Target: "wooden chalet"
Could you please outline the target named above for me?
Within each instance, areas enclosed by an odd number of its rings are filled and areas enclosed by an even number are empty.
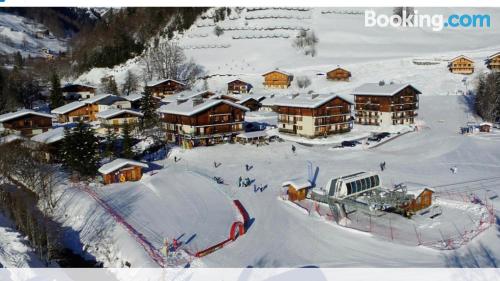
[[[77,97],[79,97],[83,99],[87,99],[95,96],[96,90],[96,88],[92,86],[79,84],[68,84],[61,88],[64,97],[69,99]]]
[[[296,95],[287,96],[276,99],[274,103],[275,109],[278,114],[278,126],[279,132],[311,138],[346,132],[350,131],[352,127],[351,113],[352,103],[336,95],[302,94],[303,95],[295,94]]]
[[[487,133],[491,132],[492,125],[493,124],[488,122],[484,122],[479,124],[479,131],[482,132],[487,132]]]
[[[299,182],[291,181],[287,181],[282,184],[283,187],[287,189],[288,199],[290,201],[300,201],[306,199],[307,194],[310,188],[312,187],[310,182],[309,181]]]
[[[188,100],[182,100],[162,106],[159,111],[166,133],[167,142],[178,144],[185,148],[190,148],[198,146],[203,146],[212,145],[225,142],[232,142],[235,136],[243,132],[244,115],[248,108],[227,100],[219,99],[203,99],[198,97]]]
[[[47,131],[52,127],[52,120],[53,116],[49,114],[24,109],[19,111],[4,114],[0,115],[0,130],[7,133],[18,134],[26,137],[30,137]]]
[[[221,99],[230,101],[236,103],[240,101],[240,99],[233,96],[227,95],[216,95],[218,96],[213,96],[210,98],[217,99]]]
[[[107,184],[120,183],[131,181],[139,181],[142,177],[143,169],[149,167],[147,164],[133,160],[118,158],[100,167],[97,171],[103,176],[103,183],[107,185]]]
[[[57,162],[61,160],[61,150],[60,148],[64,139],[65,135],[64,127],[56,127],[58,128],[51,129],[45,132],[32,137],[31,141],[36,144],[38,153],[41,153],[43,160],[49,163]]]
[[[111,127],[113,131],[119,134],[122,134],[124,124],[128,124],[132,126],[138,124],[143,115],[141,112],[136,111],[128,109],[110,109],[105,111],[96,113],[96,117],[99,122],[100,126],[96,131],[101,134],[106,134],[108,128]]]
[[[406,125],[410,124],[414,124],[419,106],[419,95],[422,93],[409,84],[395,84],[393,83],[387,84],[382,81],[378,83],[367,83],[355,89],[353,94],[355,97],[355,123],[365,125],[381,125],[385,126],[402,124]]]
[[[184,91],[180,92],[179,93],[167,96],[165,98],[161,99],[161,103],[164,104],[177,103],[183,101],[187,101],[187,100],[200,98],[203,99],[208,99],[210,98],[215,99],[219,97],[214,92],[208,91],[203,91],[197,92],[189,90]]]
[[[284,71],[278,70],[274,70],[261,75],[264,76],[264,81],[263,85],[267,88],[284,89],[290,87],[291,83],[293,80],[293,75]]]
[[[432,189],[428,188],[422,188],[424,189],[413,191],[408,191],[409,194],[413,194],[415,197],[401,207],[408,212],[413,213],[415,213],[423,209],[430,207],[432,204],[432,196],[434,192]]]
[[[50,112],[56,115],[59,123],[76,122],[88,122],[97,120],[96,115],[99,111],[100,107],[98,102],[113,95],[105,94],[107,95],[96,95],[88,99],[81,101],[77,101],[71,102],[63,106],[54,109]],[[102,110],[106,110],[102,106],[101,107]]]
[[[90,114],[88,105],[86,103],[79,101],[75,101],[54,109],[50,113],[55,114],[59,123],[78,122],[82,121],[84,122],[90,120]]]
[[[229,94],[244,94],[249,93],[252,88],[252,86],[251,84],[238,79],[237,79],[227,83],[228,87],[227,92]]]
[[[486,60],[486,64],[487,66],[491,71],[498,72],[500,71],[500,52],[499,52],[489,56]]]
[[[326,73],[326,77],[328,80],[341,81],[349,81],[350,77],[351,77],[351,73],[343,68],[338,67]]]
[[[246,107],[249,108],[250,111],[258,111],[261,107],[262,106],[258,98],[251,97],[247,97],[238,101],[237,102],[237,103]]]
[[[166,96],[175,94],[184,90],[187,88],[186,84],[176,80],[172,79],[165,79],[165,80],[154,82],[148,83],[147,87],[147,90],[151,91],[152,95],[158,97],[162,98]]]
[[[450,72],[457,74],[472,74],[474,71],[474,62],[472,59],[462,55],[457,57],[456,57],[451,60],[448,65]]]

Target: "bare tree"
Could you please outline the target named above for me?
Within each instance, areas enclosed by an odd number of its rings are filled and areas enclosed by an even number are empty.
[[[301,50],[303,51],[304,55],[308,56],[310,54],[313,58],[316,54],[316,46],[319,41],[318,37],[315,35],[314,31],[309,31],[301,30],[294,41],[293,40],[293,45],[296,49]]]
[[[129,95],[132,93],[136,92],[139,88],[139,80],[138,78],[132,71],[128,70],[125,77],[125,80],[122,86],[122,91],[121,91],[123,95]]]
[[[143,59],[145,67],[144,70],[145,80],[162,79],[175,79],[180,81],[184,81],[190,84],[194,83],[197,77],[201,76],[204,72],[203,68],[195,63],[191,58],[188,62],[183,51],[176,43],[170,42],[165,42],[161,43],[158,43],[156,47],[152,47],[145,52]]]
[[[311,79],[306,76],[298,76],[296,80],[297,86],[302,89],[305,88],[309,87],[311,84]]]

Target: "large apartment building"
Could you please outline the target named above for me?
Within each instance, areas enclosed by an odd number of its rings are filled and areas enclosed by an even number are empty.
[[[192,99],[181,99],[163,106],[158,110],[166,133],[167,142],[179,144],[185,148],[190,148],[198,146],[203,146],[232,141],[235,136],[245,131],[243,125],[245,112],[250,109],[236,103],[222,99],[204,99],[200,97],[196,97]]]
[[[337,95],[332,94],[328,95],[312,94],[296,94],[277,98],[274,103],[275,110],[279,114],[278,121],[279,132],[311,138],[339,133],[347,132],[352,129],[351,111],[352,103],[345,99]]]
[[[414,120],[417,115],[417,111],[419,107],[419,94],[422,93],[410,84],[399,84],[391,83],[387,84],[382,81],[378,83],[367,83],[355,89],[353,94],[355,97],[355,123],[365,125],[383,125],[414,124]]]

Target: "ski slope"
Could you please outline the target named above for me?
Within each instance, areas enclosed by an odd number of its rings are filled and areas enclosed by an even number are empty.
[[[312,147],[298,146],[296,155],[291,152],[291,143],[273,143],[268,146],[243,146],[237,144],[177,151],[175,155],[182,158],[181,163],[193,170],[206,166],[213,160],[223,163],[220,168],[212,169],[212,173],[222,176],[226,182],[235,183],[225,189],[241,201],[255,220],[248,233],[229,246],[203,259],[204,264],[213,267],[291,267],[312,265],[326,267],[428,267],[494,266],[500,257],[500,248],[497,237],[498,227],[492,227],[469,244],[455,251],[439,251],[424,247],[406,246],[381,240],[368,234],[344,228],[304,214],[302,210],[281,202],[278,198],[281,183],[287,180],[307,177],[306,160],[319,167],[318,187],[324,185],[330,178],[362,171],[377,171],[380,161],[387,161],[387,170],[380,174],[385,186],[407,181],[433,186],[467,181],[474,179],[498,177],[486,187],[500,192],[500,153],[497,148],[500,143],[459,135],[458,130],[463,121],[469,120],[470,110],[461,96],[424,96],[421,100],[420,118],[426,121],[427,129],[405,135],[377,148],[365,150],[331,150],[323,146]],[[253,188],[236,188],[237,178],[241,175],[256,179],[256,185],[269,185],[265,191],[255,193]],[[448,169],[453,165],[458,166],[458,174],[452,174]],[[431,105],[436,103],[447,105],[447,111]],[[245,172],[245,163],[254,167],[250,172]],[[481,195],[487,188],[481,189],[471,189]],[[497,198],[493,202],[496,208],[500,207],[500,202]],[[467,192],[468,184],[462,184],[461,190]]]
[[[24,57],[30,56],[34,57],[38,57],[42,56],[41,48],[46,48],[54,53],[65,52],[68,44],[64,41],[53,36],[41,38],[36,37],[35,32],[40,29],[46,29],[43,25],[34,22],[26,18],[19,16],[0,12],[0,54],[11,54],[19,51]]]

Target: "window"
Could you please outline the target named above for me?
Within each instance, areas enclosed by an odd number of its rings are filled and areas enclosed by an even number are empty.
[[[348,195],[352,193],[352,188],[351,183],[348,183],[346,184],[347,188],[347,193]]]

